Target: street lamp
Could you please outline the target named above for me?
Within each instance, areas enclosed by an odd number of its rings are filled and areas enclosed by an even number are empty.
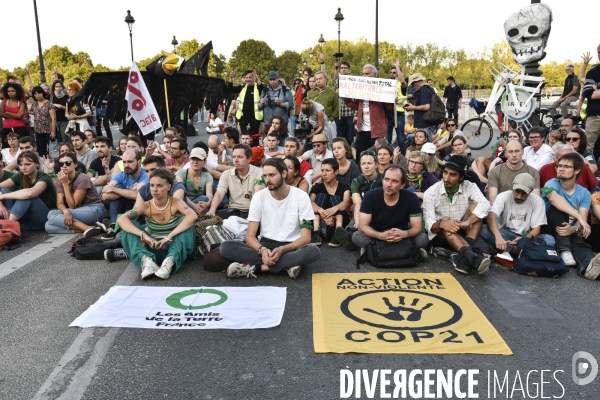
[[[307,64],[307,60],[304,58],[302,61],[303,66],[305,67]]]
[[[173,51],[175,55],[176,52],[176,46],[179,44],[177,40],[176,41],[176,37],[174,34],[172,42],[171,43],[173,46],[174,50]]]
[[[344,57],[343,56],[343,53],[342,55],[341,50],[340,33],[341,23],[344,18],[343,14],[341,12],[341,8],[338,8],[338,13],[336,14],[334,18],[337,22],[338,26],[338,52],[333,55],[335,56],[339,64],[340,58]]]
[[[127,16],[125,17],[125,21],[127,24],[129,29],[130,35],[130,39],[131,53],[132,63],[134,60],[133,50],[132,39],[132,28],[135,21],[135,20],[131,14],[130,10],[127,10]]]
[[[37,37],[38,45],[38,49],[40,64],[40,83],[44,83],[46,82],[45,71],[45,67],[42,52],[40,36],[40,31],[39,29],[38,18],[36,0],[33,1],[34,5],[34,10],[36,25]]]
[[[378,69],[379,67],[379,57],[378,36],[378,0],[376,0],[376,5],[375,26],[375,59],[374,57],[375,63],[375,68]]]
[[[323,34],[320,34],[320,39],[319,37],[318,42],[322,50],[323,43],[325,42],[325,41],[323,37]]]
[[[314,52],[312,48],[310,48],[309,51],[309,57],[312,58],[314,54]]]

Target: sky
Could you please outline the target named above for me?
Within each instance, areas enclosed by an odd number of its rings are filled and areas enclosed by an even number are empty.
[[[240,42],[247,39],[264,40],[278,55],[285,50],[301,51],[316,44],[321,33],[326,40],[337,40],[337,24],[334,18],[338,7],[342,7],[341,39],[354,41],[363,37],[374,43],[375,38],[375,0],[359,1],[323,0],[308,3],[303,8],[301,2],[264,0],[258,1],[229,0],[225,3],[181,0],[163,1],[158,9],[153,2],[138,0],[104,0],[100,2],[85,1],[78,4],[77,10],[61,7],[62,18],[57,13],[56,1],[37,0],[42,50],[55,44],[66,46],[74,53],[81,51],[87,52],[95,65],[99,63],[111,68],[130,65],[129,30],[124,20],[128,9],[136,21],[133,26],[133,46],[136,61],[150,57],[163,50],[172,50],[171,40],[174,34],[179,42],[196,38],[199,43],[213,42],[214,51],[229,58]],[[434,43],[455,50],[462,48],[469,52],[481,51],[505,38],[503,24],[513,13],[530,4],[530,0],[503,0],[499,2],[484,0],[424,0],[414,3],[391,0],[379,0],[379,40],[391,42],[397,45]],[[553,22],[545,61],[580,61],[583,53],[589,51],[594,55],[600,36],[590,34],[597,31],[587,23],[577,28],[574,24],[574,4],[567,1],[546,0],[553,11]],[[38,54],[33,1],[27,0],[19,4],[19,19],[5,16],[3,23],[5,37],[0,58],[0,68],[11,70],[19,66],[23,67]]]

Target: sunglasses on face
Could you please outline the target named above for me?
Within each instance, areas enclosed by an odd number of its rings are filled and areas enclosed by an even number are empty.
[[[447,127],[456,127],[456,124],[448,124]]]
[[[58,164],[59,168],[62,168],[64,166],[70,167],[73,163],[72,161],[66,161],[64,162],[59,162]]]
[[[568,142],[576,142],[580,140],[580,138],[578,137],[567,137],[566,140]]]
[[[311,147],[315,148],[319,148],[323,145],[321,144],[313,144],[313,146]]]

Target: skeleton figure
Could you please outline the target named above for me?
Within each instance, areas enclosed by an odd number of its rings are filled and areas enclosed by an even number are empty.
[[[506,37],[513,51],[513,57],[516,62],[522,65],[539,61],[543,59],[546,55],[545,50],[550,32],[552,19],[552,12],[549,6],[545,4],[536,3],[523,8],[514,14],[505,22],[504,26]]]

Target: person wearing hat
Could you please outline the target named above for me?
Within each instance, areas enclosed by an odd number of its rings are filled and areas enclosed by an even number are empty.
[[[408,160],[407,181],[406,189],[416,194],[418,198],[422,201],[425,193],[430,187],[439,181],[434,174],[428,171],[429,156],[425,152],[419,151],[411,152]]]
[[[541,233],[542,227],[547,224],[544,201],[534,190],[536,186],[536,180],[528,173],[520,173],[513,178],[512,189],[499,193],[494,202],[487,218],[487,225],[483,225],[480,234],[483,240],[499,252],[508,252],[515,258],[518,254],[516,243],[523,237],[531,239],[536,243],[554,247],[555,241],[551,235]]]
[[[294,106],[292,91],[279,79],[279,74],[275,71],[270,71],[268,75],[269,84],[261,91],[261,97],[259,107],[264,113],[264,121],[267,127],[271,125],[271,119],[274,117],[278,117],[283,121],[282,125],[287,126],[289,118],[289,112]]]
[[[550,107],[549,115],[555,112],[556,108],[560,107],[563,118],[566,118],[568,115],[568,108],[572,102],[577,102],[580,94],[581,87],[578,78],[574,73],[574,66],[570,64],[566,67],[567,75],[565,79],[565,83],[561,97],[554,102]]]
[[[206,159],[207,155],[205,150],[201,148],[193,148],[189,156],[190,164],[190,168],[177,171],[175,175],[176,180],[183,183],[185,187],[185,193],[187,197],[187,204],[199,215],[203,214],[209,209],[213,195],[213,178],[205,167]]]
[[[247,131],[248,124],[250,127],[250,133],[259,133],[260,124],[263,120],[263,111],[259,109],[260,99],[260,95],[263,91],[264,87],[255,70],[244,70],[242,77],[244,85],[233,86],[233,81],[236,71],[234,70],[230,71],[228,87],[228,91],[233,94],[238,93],[236,118],[242,131]]]
[[[436,154],[437,150],[435,144],[431,143],[426,143],[422,146],[421,151],[426,154],[427,154],[428,158],[427,165],[427,170],[438,177],[438,172],[442,173],[441,172],[441,164],[444,164],[438,158]]]
[[[436,126],[435,124],[425,121],[424,116],[425,112],[429,110],[432,97],[434,93],[433,88],[425,83],[424,77],[419,73],[414,73],[409,78],[408,86],[413,88],[415,92],[413,95],[414,104],[409,104],[404,107],[405,111],[410,111],[414,112],[414,127],[418,129],[423,130],[427,133],[430,142],[431,141],[435,132]]]
[[[312,137],[312,145],[313,149],[305,152],[302,154],[301,159],[310,162],[315,173],[311,177],[313,183],[318,181],[321,177],[321,169],[322,161],[329,158],[334,158],[333,154],[331,150],[327,149],[327,140],[324,134],[318,134]]]
[[[483,256],[483,252],[475,246],[482,224],[482,220],[487,217],[490,208],[490,204],[476,184],[465,180],[465,175],[468,169],[467,159],[462,156],[452,156],[445,164],[443,175],[443,180],[433,185],[424,193],[423,206],[425,225],[432,247],[440,246],[459,252],[453,262],[456,271],[468,275],[473,269],[481,275],[489,270],[490,260]]]

